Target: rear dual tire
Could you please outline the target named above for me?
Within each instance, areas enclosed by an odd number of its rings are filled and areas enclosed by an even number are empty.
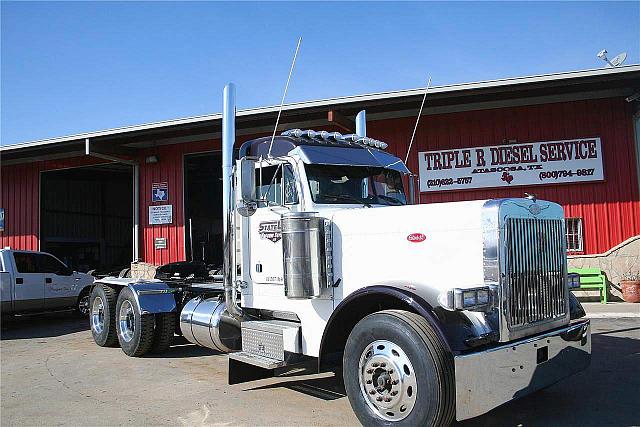
[[[176,326],[176,313],[142,314],[140,308],[133,292],[130,288],[125,287],[118,293],[114,288],[99,283],[94,288],[91,295],[89,316],[93,339],[99,346],[108,347],[119,344],[125,354],[134,357],[140,357],[149,352],[160,353],[167,351],[172,343]]]
[[[92,335],[96,344],[102,347],[110,347],[115,345],[117,341],[115,318],[117,296],[116,291],[112,288],[102,284],[98,284],[92,289],[90,300],[90,309],[89,316]]]
[[[154,318],[152,314],[141,314],[140,308],[132,290],[127,287],[123,288],[118,297],[116,309],[116,322],[117,336],[120,346],[125,354],[132,357],[138,357],[144,355],[151,349],[154,339]]]

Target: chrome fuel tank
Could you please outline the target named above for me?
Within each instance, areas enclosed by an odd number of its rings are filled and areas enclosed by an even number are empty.
[[[241,344],[240,322],[228,314],[224,300],[219,298],[211,298],[205,299],[197,297],[190,300],[183,308],[180,315],[180,328],[183,335],[189,342],[223,352],[231,352],[240,350]]]

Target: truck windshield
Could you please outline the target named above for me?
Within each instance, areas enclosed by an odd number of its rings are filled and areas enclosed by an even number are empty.
[[[305,168],[313,201],[320,204],[357,204],[361,203],[365,205],[377,204],[384,205],[405,205],[406,201],[400,172],[379,167],[338,166],[334,165],[308,164]]]

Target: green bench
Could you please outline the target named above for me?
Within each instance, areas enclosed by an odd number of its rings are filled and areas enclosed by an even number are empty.
[[[580,275],[580,289],[598,289],[600,293],[600,303],[607,304],[607,299],[606,278],[604,274],[600,269],[594,268],[583,268],[581,269],[569,269],[569,273],[576,273]]]

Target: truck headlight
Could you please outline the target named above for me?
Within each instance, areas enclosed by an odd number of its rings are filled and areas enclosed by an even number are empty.
[[[451,289],[439,295],[438,299],[442,307],[451,311],[458,310],[481,311],[490,311],[497,305],[498,301],[497,286],[485,286],[481,287],[464,289],[457,288]]]
[[[577,273],[568,273],[568,288],[571,289],[576,289],[580,288],[580,275]]]

